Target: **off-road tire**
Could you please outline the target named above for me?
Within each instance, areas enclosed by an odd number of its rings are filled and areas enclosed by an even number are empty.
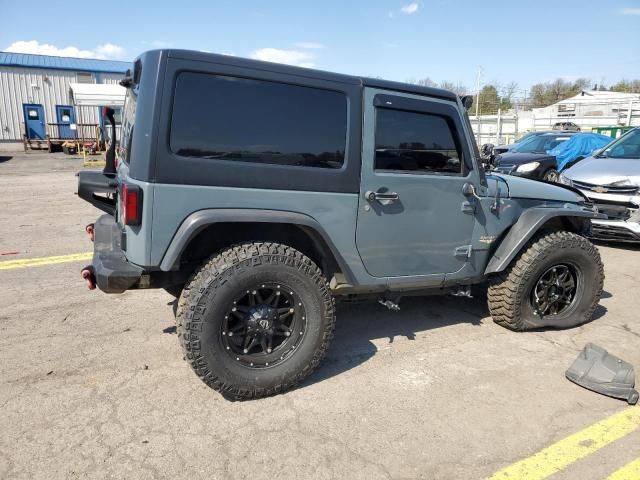
[[[597,248],[585,238],[572,232],[558,231],[539,234],[529,242],[506,270],[492,278],[488,293],[488,306],[494,321],[498,324],[512,330],[519,331],[542,327],[569,328],[589,321],[599,302],[603,287],[604,277],[604,268]],[[568,262],[573,265],[582,277],[576,290],[575,299],[567,311],[554,315],[542,317],[536,313],[530,300],[533,288],[544,271],[556,264],[563,264]]]
[[[257,242],[235,245],[213,256],[198,269],[186,284],[179,299],[176,315],[177,331],[186,360],[205,384],[231,399],[253,399],[280,393],[292,388],[315,369],[327,351],[335,325],[335,304],[327,281],[316,264],[298,250],[282,244]],[[306,319],[306,332],[296,350],[283,362],[271,367],[262,369],[251,369],[237,362],[222,346],[222,342],[219,338],[224,314],[224,305],[241,289],[251,282],[281,282],[293,285],[304,304]]]

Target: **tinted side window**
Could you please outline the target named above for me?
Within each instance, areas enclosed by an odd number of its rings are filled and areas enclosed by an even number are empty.
[[[461,154],[455,139],[455,126],[445,117],[437,115],[381,108],[376,110],[376,145],[375,170],[383,170],[450,174],[460,174],[462,170]]]
[[[170,138],[170,145],[173,152],[179,155],[211,159],[284,165],[329,168],[339,168],[344,164],[346,137],[347,113],[346,95],[332,91],[273,82],[201,73],[183,72],[178,76],[174,98]]]

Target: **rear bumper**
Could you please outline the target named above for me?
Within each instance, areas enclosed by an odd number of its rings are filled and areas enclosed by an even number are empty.
[[[163,272],[158,269],[148,270],[131,263],[127,259],[122,249],[122,234],[113,216],[106,214],[98,218],[94,225],[94,251],[92,263],[83,270],[87,270],[93,275],[92,279],[100,290],[106,293],[121,293],[127,290],[135,289],[164,288],[185,283],[189,274],[187,270]]]
[[[91,265],[98,289],[106,293],[121,293],[129,289],[138,288],[145,272],[142,268],[128,262],[121,248],[121,234],[113,216],[106,214],[98,218],[94,225],[94,253]]]

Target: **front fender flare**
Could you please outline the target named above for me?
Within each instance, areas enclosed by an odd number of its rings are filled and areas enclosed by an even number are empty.
[[[347,280],[353,281],[353,276],[351,270],[328,234],[317,220],[307,215],[295,212],[275,210],[247,209],[203,209],[190,214],[181,224],[170,243],[160,264],[160,269],[164,271],[175,270],[178,266],[184,250],[192,239],[201,231],[212,224],[228,222],[233,223],[249,223],[254,222],[291,224],[305,227],[312,236],[316,236],[316,240],[322,240],[335,260]]]
[[[606,216],[591,210],[584,209],[554,208],[529,208],[522,213],[518,220],[511,228],[490,259],[485,270],[484,275],[503,271],[540,228],[550,220],[554,218],[565,218],[571,221],[579,233],[588,233],[591,219],[607,218]]]

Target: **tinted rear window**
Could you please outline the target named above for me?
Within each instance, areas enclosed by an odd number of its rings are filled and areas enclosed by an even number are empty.
[[[211,159],[284,165],[329,168],[340,168],[344,162],[346,138],[347,112],[346,96],[339,92],[266,81],[201,73],[183,72],[177,78],[173,107],[170,140],[171,150],[178,155]]]

